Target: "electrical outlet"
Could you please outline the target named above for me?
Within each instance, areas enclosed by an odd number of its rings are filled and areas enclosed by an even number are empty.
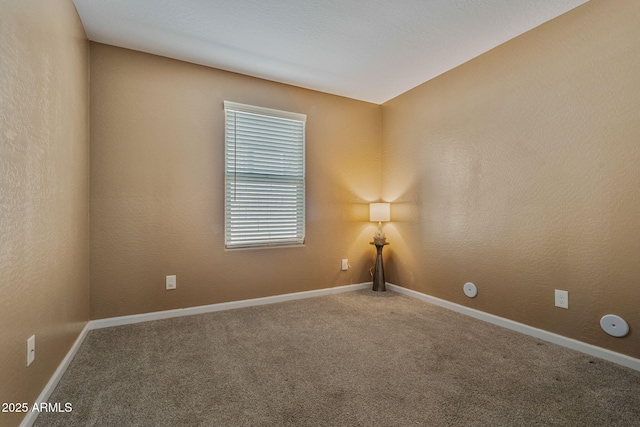
[[[35,358],[35,335],[32,335],[27,341],[27,360],[26,362],[28,367],[34,360]]]
[[[568,291],[560,290],[555,290],[555,306],[558,307],[567,309],[569,308],[568,295]]]
[[[348,263],[348,259],[342,259],[341,264],[341,270],[344,271],[348,270],[349,266]]]
[[[166,277],[166,290],[172,290],[176,289],[177,285],[176,275],[169,275],[167,276]]]

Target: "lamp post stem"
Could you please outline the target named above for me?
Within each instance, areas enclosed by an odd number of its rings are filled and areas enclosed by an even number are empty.
[[[380,243],[382,244],[375,243],[376,249],[377,250],[376,261],[373,279],[373,291],[386,291],[384,271],[383,264],[382,253],[385,243]]]

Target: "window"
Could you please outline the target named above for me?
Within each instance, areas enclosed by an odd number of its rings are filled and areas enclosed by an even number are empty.
[[[306,115],[246,105],[225,101],[225,244],[227,248],[260,247],[286,245],[300,245],[304,243],[305,223],[305,129]]]

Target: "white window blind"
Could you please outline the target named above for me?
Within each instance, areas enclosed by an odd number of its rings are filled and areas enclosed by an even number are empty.
[[[258,247],[303,244],[305,232],[305,129],[306,115],[246,105],[225,101],[225,243],[227,248]]]

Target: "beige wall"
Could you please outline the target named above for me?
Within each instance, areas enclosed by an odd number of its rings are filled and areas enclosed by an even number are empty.
[[[640,325],[640,27],[640,1],[592,1],[384,104],[383,109],[383,198],[395,203],[388,235],[393,247],[386,267],[389,281],[447,300],[640,358],[640,345],[637,329]],[[611,338],[599,328],[599,319],[607,313],[620,314],[632,327],[627,338]],[[570,310],[554,308],[554,289],[569,290]],[[480,290],[475,300],[465,297],[461,288],[466,281],[473,281]]]
[[[88,43],[71,0],[2,0],[0,19],[0,323],[0,402],[33,402],[70,348],[88,318]],[[34,333],[36,337],[36,359],[30,367],[26,368],[26,339]],[[17,425],[24,414],[0,414],[0,426]]]
[[[367,281],[375,252],[368,243],[376,227],[368,221],[367,202],[378,199],[380,187],[380,107],[375,105],[101,44],[91,43],[91,318],[101,318],[239,300],[336,286]],[[305,247],[238,250],[224,250],[224,100],[307,114],[306,153],[307,157],[306,242]],[[165,275],[177,274],[177,290],[165,291]],[[353,268],[347,272],[340,271],[341,258],[348,258]]]

